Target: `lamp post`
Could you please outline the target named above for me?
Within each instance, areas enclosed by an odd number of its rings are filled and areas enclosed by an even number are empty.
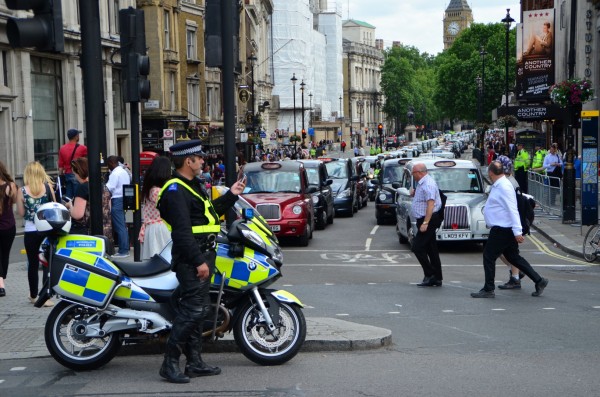
[[[504,113],[508,116],[509,86],[509,35],[512,22],[516,22],[510,15],[510,9],[507,9],[507,13],[505,17],[501,21],[505,26],[505,83],[505,104],[506,108]],[[508,123],[505,123],[505,132],[504,143],[508,145]]]
[[[482,94],[482,87],[483,81],[482,77],[478,75],[475,79],[475,81],[477,89],[477,123],[480,123],[482,119],[482,108],[481,104]]]
[[[296,156],[296,115],[295,90],[295,86],[297,79],[295,76],[295,73],[293,73],[293,77],[291,79],[293,86],[293,126],[294,146],[294,156]]]
[[[254,158],[254,142],[256,135],[256,128],[257,120],[255,108],[255,90],[254,69],[255,63],[257,59],[253,51],[251,55],[248,59],[250,61],[251,75],[251,113],[252,111],[251,125],[252,139],[250,140],[251,144],[249,148],[248,161],[251,161],[252,158]]]
[[[360,134],[362,130],[362,119],[364,107],[364,101],[360,98],[357,102],[357,109],[359,113],[359,123],[358,134],[354,134],[359,136],[355,138],[354,146],[355,145],[360,144]]]
[[[304,92],[306,84],[305,84],[303,80],[302,80],[300,84],[301,98],[301,104],[302,114],[301,112],[302,118],[301,116],[302,122],[302,147],[304,147],[305,143],[306,136],[305,123],[305,118],[304,97]]]
[[[340,140],[342,137],[343,126],[342,107],[342,102],[343,98],[341,94],[339,98],[340,103],[339,108],[340,129]],[[335,140],[335,135],[333,140],[334,142]]]
[[[379,98],[376,103],[378,111],[377,121],[377,125],[378,127],[381,122],[380,118],[382,102]],[[382,148],[383,136],[383,134],[382,134],[380,135],[379,136],[379,140],[380,148]],[[379,131],[379,128],[378,129]]]
[[[312,99],[313,95],[311,91],[308,96],[309,96],[309,129],[312,128],[312,118],[313,114],[312,107]],[[311,138],[311,142],[314,137],[314,134],[313,137]]]
[[[479,52],[482,62],[481,84],[481,104],[482,114],[480,120],[483,121],[483,114],[485,107],[485,57],[487,53],[482,45]]]

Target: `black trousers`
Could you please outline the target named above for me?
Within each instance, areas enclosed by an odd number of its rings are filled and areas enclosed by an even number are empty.
[[[28,280],[30,297],[35,298],[38,296],[39,286],[39,248],[44,239],[37,231],[24,232],[24,244],[27,256],[28,264]],[[43,285],[48,277],[48,270],[45,266],[43,269]]]
[[[485,275],[485,281],[484,290],[492,292],[495,288],[494,279],[495,281],[495,274],[496,260],[502,253],[509,262],[520,270],[527,276],[537,284],[542,278],[519,253],[519,247],[511,228],[502,228],[494,225],[491,229],[483,254],[483,263]]]
[[[427,229],[424,233],[419,230],[425,218],[421,218],[417,220],[417,227],[418,231],[413,240],[411,248],[423,269],[424,275],[426,277],[435,277],[439,282],[443,280],[440,257],[436,239],[436,230],[441,224],[440,219],[437,213],[434,213],[431,218],[427,226]]]
[[[517,170],[515,170],[515,179],[518,183],[522,193],[528,193],[528,185],[527,172],[525,169],[521,168]]]
[[[6,280],[7,276],[8,267],[9,265],[10,251],[16,235],[16,226],[12,226],[11,228],[4,230],[0,230],[0,277]]]
[[[183,352],[185,344],[191,340],[199,344],[198,349],[200,349],[202,341],[201,335],[204,320],[211,310],[211,305],[209,293],[211,281],[210,277],[204,280],[200,280],[197,275],[197,271],[194,266],[184,263],[175,263],[175,270],[179,285],[174,294],[172,299],[176,313],[176,317],[167,344],[177,345]],[[215,251],[209,251],[205,253],[210,270],[210,275],[214,274],[214,266],[216,255]]]

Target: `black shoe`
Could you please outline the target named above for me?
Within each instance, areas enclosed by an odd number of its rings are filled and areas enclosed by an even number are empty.
[[[511,277],[508,282],[502,285],[499,285],[498,288],[503,290],[512,289],[521,289],[521,285],[520,280],[516,280],[515,278]]]
[[[159,375],[171,383],[176,383],[181,384],[190,382],[190,378],[180,372],[178,367],[172,363],[168,363],[164,362],[159,371]]]
[[[0,297],[2,297],[6,296],[6,293],[5,288],[0,288]]]
[[[488,291],[484,289],[481,289],[479,292],[473,293],[470,294],[472,298],[495,298],[495,292],[493,291]]]
[[[532,296],[536,297],[540,296],[543,292],[545,288],[548,284],[548,279],[544,278],[543,277],[540,281],[535,284],[535,287],[536,291],[534,292],[532,292]]]
[[[210,366],[203,362],[202,361],[200,366],[194,365],[186,365],[185,370],[185,375],[191,378],[205,376],[212,376],[221,374],[221,369],[218,367],[214,367]]]
[[[433,277],[426,278],[420,283],[416,285],[419,287],[435,287],[442,286],[442,281],[438,280],[434,277],[432,276]]]

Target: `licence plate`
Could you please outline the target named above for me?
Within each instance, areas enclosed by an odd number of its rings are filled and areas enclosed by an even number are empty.
[[[280,230],[280,225],[271,225],[269,226],[271,230],[271,231],[275,232],[279,232]]]
[[[443,233],[442,236],[443,239],[467,239],[471,237],[470,233]]]

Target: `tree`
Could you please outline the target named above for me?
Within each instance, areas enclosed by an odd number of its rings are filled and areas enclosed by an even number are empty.
[[[488,24],[480,24],[474,23],[467,29],[463,31],[450,48],[436,57],[436,90],[434,97],[444,117],[451,119],[475,120],[477,108],[477,86],[475,82],[476,77],[482,75],[482,61],[479,49],[483,46],[487,54],[485,58],[485,73],[483,107],[483,113],[484,121],[490,121],[492,110],[500,105],[502,96],[505,91],[505,27],[502,23]],[[515,29],[510,31],[509,42],[509,82],[512,86],[509,90],[514,89],[515,75]]]

